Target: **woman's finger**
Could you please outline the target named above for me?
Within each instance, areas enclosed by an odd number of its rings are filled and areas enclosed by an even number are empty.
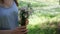
[[[21,30],[22,29],[26,28],[26,26],[21,26]]]
[[[27,29],[21,29],[21,32],[23,32],[27,31]]]
[[[21,29],[25,29],[26,27],[27,26],[23,26],[15,28],[19,30]]]
[[[27,29],[24,33],[23,31],[24,34],[28,33],[28,31]]]

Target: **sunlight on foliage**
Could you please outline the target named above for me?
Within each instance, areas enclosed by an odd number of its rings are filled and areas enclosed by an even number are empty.
[[[56,33],[56,29],[60,21],[60,9],[59,0],[19,0],[19,7],[26,6],[28,2],[29,3],[30,3],[33,10],[32,14],[33,13],[34,14],[30,15],[29,20],[29,24],[27,26],[28,30],[28,34],[55,34]]]

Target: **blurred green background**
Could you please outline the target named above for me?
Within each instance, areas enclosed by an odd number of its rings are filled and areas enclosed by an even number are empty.
[[[19,4],[19,8],[23,6],[25,6],[29,3],[30,3],[33,10],[32,13],[34,14],[30,15],[29,20],[29,24],[27,25],[28,33],[29,34],[55,34],[56,32],[56,28],[58,27],[60,20],[60,9],[59,0],[18,0]]]

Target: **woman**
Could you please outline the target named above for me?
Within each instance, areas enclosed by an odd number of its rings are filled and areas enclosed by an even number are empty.
[[[26,33],[27,31],[26,31],[25,26],[18,27],[18,23],[17,22],[18,22],[18,8],[17,8],[17,1],[16,0],[0,0],[0,30],[13,30],[12,32],[15,32],[16,33],[18,31],[18,33],[22,33],[23,34]],[[18,27],[18,28],[17,27]],[[21,31],[20,31],[21,30]],[[23,31],[23,32],[22,32]]]

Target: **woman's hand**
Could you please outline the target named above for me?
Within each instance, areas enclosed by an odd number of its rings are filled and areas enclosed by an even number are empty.
[[[25,26],[23,26],[19,27],[12,31],[12,34],[26,34],[28,32],[26,28],[26,24],[27,26],[29,21],[27,20],[29,19],[26,19],[26,23]]]
[[[12,31],[12,34],[26,34],[28,32],[26,28],[26,26],[23,26],[19,27]]]

